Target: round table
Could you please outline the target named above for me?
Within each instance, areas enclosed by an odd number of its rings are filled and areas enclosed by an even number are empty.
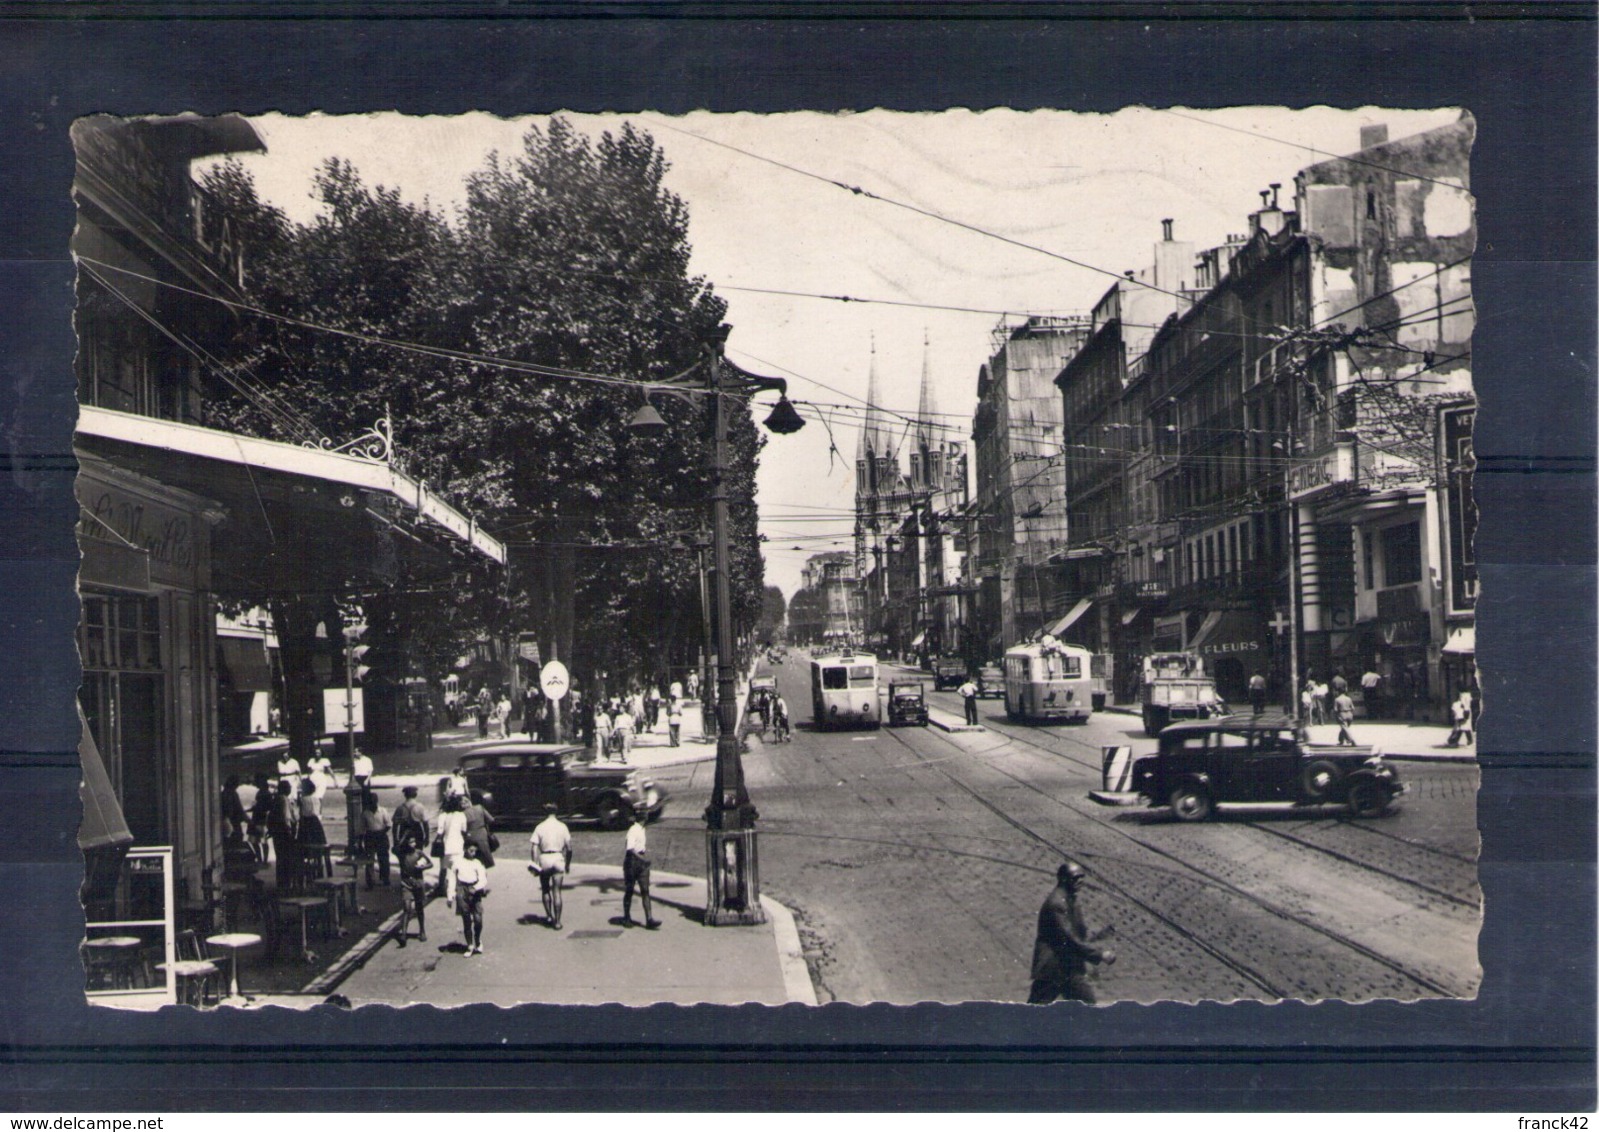
[[[229,932],[208,937],[207,944],[224,949],[230,954],[230,990],[229,997],[235,998],[243,997],[240,992],[237,973],[237,956],[240,949],[260,944],[263,938],[257,934],[238,932]]]
[[[138,936],[106,936],[85,940],[83,947],[91,951],[108,970],[114,986],[118,977],[125,976],[130,989],[132,985],[133,964],[137,958],[137,951],[143,942]]]

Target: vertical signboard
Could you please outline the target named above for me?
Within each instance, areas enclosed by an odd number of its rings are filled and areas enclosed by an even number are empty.
[[[1447,513],[1444,527],[1446,544],[1444,559],[1447,566],[1447,611],[1448,615],[1467,614],[1474,610],[1478,589],[1478,578],[1474,555],[1477,515],[1473,492],[1475,461],[1472,437],[1475,405],[1441,409],[1440,429],[1441,461],[1444,474],[1444,505]]]

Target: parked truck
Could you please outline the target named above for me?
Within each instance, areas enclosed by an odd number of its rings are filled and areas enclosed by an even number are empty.
[[[1184,719],[1207,719],[1226,714],[1229,708],[1217,693],[1213,677],[1205,673],[1202,657],[1191,653],[1157,653],[1144,657],[1141,690],[1142,715],[1146,734],[1153,738],[1172,722]]]

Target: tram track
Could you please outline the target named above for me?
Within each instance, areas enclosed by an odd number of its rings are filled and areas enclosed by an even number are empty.
[[[1448,892],[1360,857],[1283,830],[1274,823],[1242,818],[1234,824],[1257,830],[1264,834],[1285,840],[1353,866],[1373,872],[1458,906],[1479,909],[1481,900]],[[1416,852],[1456,863],[1475,865],[1475,857],[1424,844],[1377,827],[1369,821],[1335,818],[1341,828],[1356,831],[1363,835],[1389,840]],[[1008,728],[992,730],[1010,741],[1070,762],[1097,773],[1101,769],[1098,764],[1019,734]],[[1083,745],[1085,741],[1063,734],[1060,739]]]
[[[1381,967],[1428,994],[1441,997],[1455,997],[1457,993],[1429,976],[1336,930],[1301,916],[1199,867],[1160,846],[1148,842],[1085,809],[1079,809],[1034,784],[988,761],[985,767],[1047,800],[1169,862],[1176,874],[1189,876],[1303,931],[1322,938]],[[1230,952],[1206,940],[1170,914],[1126,887],[1102,876],[1099,883],[1273,998],[1284,999],[1298,997],[1293,990],[1242,956]],[[974,787],[962,780],[940,762],[926,762],[928,768],[941,774],[978,804],[1020,833],[1064,857],[1074,852],[998,807]],[[1090,763],[1023,739],[1027,745],[1086,766]],[[906,740],[891,731],[886,733],[913,755],[920,754]],[[939,733],[935,739],[959,747],[951,738]],[[1320,847],[1307,843],[1304,848],[1324,852]],[[1370,867],[1356,862],[1358,868]]]

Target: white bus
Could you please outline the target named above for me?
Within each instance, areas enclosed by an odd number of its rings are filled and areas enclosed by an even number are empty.
[[[1016,646],[1004,653],[1006,717],[1013,720],[1044,720],[1062,719],[1086,723],[1093,710],[1092,654],[1084,648],[1047,641]]]
[[[864,653],[843,653],[817,657],[811,661],[813,723],[817,730],[852,727],[877,728],[882,724],[878,693],[878,664],[875,655]]]

